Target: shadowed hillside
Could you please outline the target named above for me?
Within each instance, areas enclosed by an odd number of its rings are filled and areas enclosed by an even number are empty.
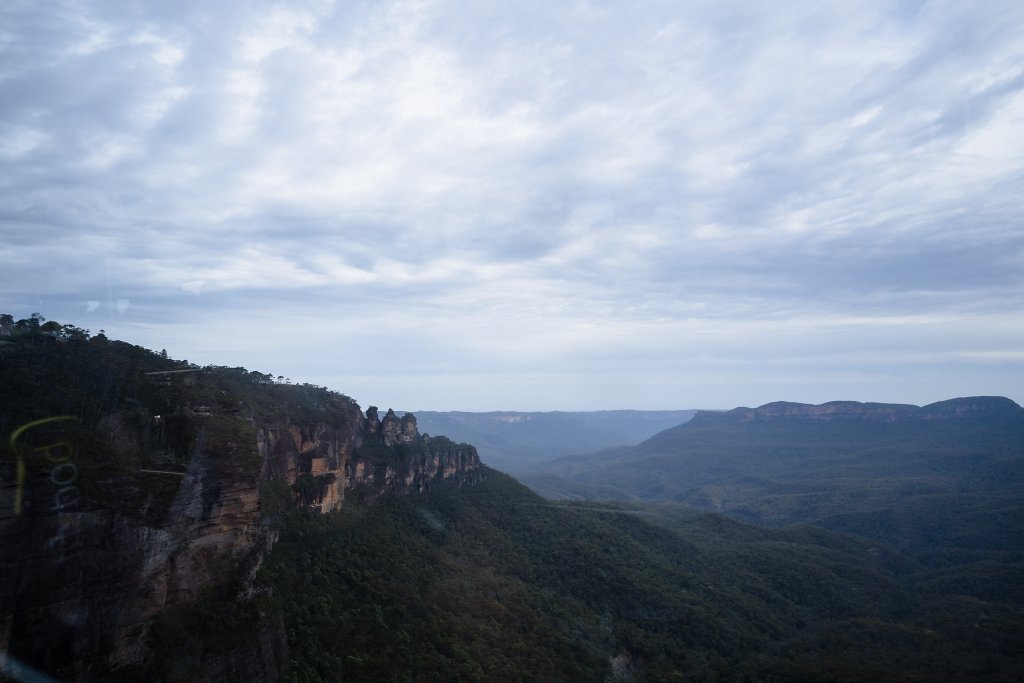
[[[290,516],[262,577],[282,605],[296,664],[292,680],[547,681],[803,680],[891,681],[902,680],[1013,680],[1024,673],[1024,620],[1020,607],[997,596],[977,597],[888,547],[866,539],[801,525],[779,530],[755,527],[714,513],[687,512],[674,507],[548,502],[499,472],[488,472],[481,484],[460,489],[440,486],[422,496],[381,499],[371,507],[349,507],[331,518],[298,514]]]
[[[38,682],[40,671],[61,681],[294,681],[420,681],[937,680],[1018,680],[1024,673],[1020,540],[998,529],[1020,526],[1013,466],[1019,459],[1017,408],[1004,402],[955,402],[915,418],[837,420],[827,416],[793,423],[790,408],[708,415],[654,437],[637,448],[604,452],[604,466],[625,465],[637,450],[670,462],[679,443],[718,445],[717,458],[739,471],[769,454],[780,501],[746,492],[765,520],[777,523],[826,508],[828,529],[798,523],[771,529],[680,504],[548,502],[504,474],[481,465],[473,446],[419,433],[415,416],[359,409],[351,398],[311,385],[294,386],[243,368],[200,367],[100,335],[34,318],[9,325],[1,316],[0,378],[6,391],[0,400],[0,676]],[[955,424],[975,446],[965,453],[951,431],[931,432],[931,425]],[[630,476],[601,485],[620,492],[641,479],[634,463]],[[809,507],[799,488],[813,484],[828,494]],[[726,481],[702,490],[742,502]],[[645,473],[672,485],[665,467]],[[747,476],[738,486],[767,485]],[[834,462],[852,478],[829,473]],[[942,494],[940,511],[926,505]],[[907,504],[884,505],[894,495]]]
[[[481,477],[480,461],[472,446],[418,434],[414,416],[398,417],[390,410],[381,419],[375,406],[363,412],[351,398],[314,385],[290,385],[246,368],[202,367],[38,316],[19,321],[0,314],[0,578],[0,670],[31,681],[35,669],[62,680],[276,680],[289,661],[280,612],[269,608],[253,588],[255,574],[276,542],[281,516],[298,507],[318,515],[383,496],[419,493],[443,481],[469,485]],[[168,624],[189,623],[183,642]]]
[[[842,402],[813,406],[781,403],[723,413],[701,413],[689,423],[663,432],[633,448],[612,449],[585,456],[562,459],[522,478],[537,490],[553,498],[602,498],[653,502],[727,513],[737,518],[775,526],[807,522],[891,545],[939,572],[931,580],[949,585],[958,581],[974,595],[1020,600],[1024,592],[1024,537],[1019,532],[1024,520],[1024,411],[1012,401],[997,396],[949,400],[923,407]]]

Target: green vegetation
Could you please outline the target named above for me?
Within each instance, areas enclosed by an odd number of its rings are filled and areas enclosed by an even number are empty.
[[[287,420],[298,422],[324,421],[331,423],[345,419],[347,410],[357,406],[350,398],[310,384],[293,385],[276,382],[271,374],[219,366],[199,366],[123,342],[108,340],[102,333],[91,337],[88,331],[71,327],[75,332],[45,333],[42,326],[30,323],[42,317],[23,320],[3,328],[9,334],[0,334],[0,368],[5,388],[0,424],[0,433],[8,434],[20,424],[51,415],[73,414],[92,427],[109,415],[125,413],[147,420],[156,415],[174,416],[186,407],[199,414],[213,413],[260,421]],[[178,454],[187,456],[188,439],[176,444]],[[174,431],[166,420],[159,432]],[[173,441],[173,435],[166,435],[163,441]]]
[[[364,460],[376,464],[399,466],[406,464],[411,451],[407,444],[397,443],[391,446],[386,446],[382,440],[366,439],[362,445],[353,452],[353,458]]]
[[[201,367],[97,334],[35,316],[15,322],[9,314],[1,314],[0,323],[0,475],[13,482],[20,460],[27,470],[23,495],[25,507],[37,500],[48,505],[55,495],[48,480],[53,463],[37,455],[42,445],[66,442],[68,451],[62,454],[74,468],[76,492],[92,505],[115,508],[130,516],[140,516],[148,525],[165,525],[170,505],[186,467],[198,449],[211,456],[206,466],[215,477],[227,474],[251,478],[255,483],[261,464],[256,449],[255,423],[319,422],[340,427],[358,418],[358,406],[348,397],[317,386],[280,384],[269,374],[219,366]],[[66,418],[23,431],[13,446],[10,439],[20,427],[51,418]]]
[[[256,426],[261,422],[321,422],[341,427],[359,417],[353,400],[312,385],[294,386],[246,369],[194,365],[34,316],[21,322],[0,314],[0,471],[9,494],[26,460],[24,509],[50,511],[61,481],[73,481],[84,506],[109,506],[149,527],[166,527],[180,476],[200,452],[212,485],[202,492],[213,497],[220,477],[259,485],[262,523],[277,528],[279,539],[250,588],[243,577],[231,577],[190,605],[162,612],[150,624],[150,660],[122,674],[171,683],[209,674],[211,661],[237,677],[272,662],[288,662],[283,676],[292,682],[347,681],[1020,680],[1024,675],[1024,507],[1024,433],[1018,418],[900,424],[694,421],[632,448],[563,461],[540,478],[543,485],[579,496],[618,498],[617,502],[547,501],[503,474],[486,468],[483,481],[469,486],[442,482],[420,495],[379,495],[379,491],[350,491],[343,511],[325,515],[293,505],[318,498],[326,478],[302,473],[293,488],[281,479],[260,479]],[[389,448],[369,438],[354,456],[403,471],[410,458],[458,447],[444,436]],[[14,521],[31,537],[32,514]]]
[[[136,677],[178,683],[196,680],[203,672],[203,658],[212,655],[229,653],[234,650],[249,648],[274,619],[267,614],[280,614],[277,606],[264,597],[247,600],[238,600],[230,594],[218,594],[205,589],[201,596],[191,604],[164,610],[156,617],[151,625],[148,642],[151,651],[149,667],[131,671]]]
[[[1011,680],[1024,672],[1023,615],[1004,602],[962,596],[955,585],[940,586],[923,574],[921,565],[891,549],[868,541],[811,527],[766,530],[712,514],[625,505],[549,503],[502,474],[490,470],[484,482],[468,487],[441,486],[421,496],[387,497],[325,517],[298,510],[287,517],[278,543],[260,578],[284,610],[293,665],[288,675],[292,681],[611,681],[615,670],[641,681],[770,679],[923,680],[942,678]]]
[[[772,525],[811,522],[839,531],[866,536],[897,547],[934,567],[969,560],[1024,561],[1024,538],[1017,532],[1024,517],[1024,411],[1006,399],[961,399],[964,408],[973,403],[993,409],[990,415],[949,419],[905,419],[891,422],[863,419],[825,421],[794,418],[770,420],[736,421],[724,416],[701,416],[682,426],[664,432],[634,448],[609,450],[587,457],[563,459],[523,479],[547,497],[600,498],[679,504],[694,508],[726,512],[744,520]]]

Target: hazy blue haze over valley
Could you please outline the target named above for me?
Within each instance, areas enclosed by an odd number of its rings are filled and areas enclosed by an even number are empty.
[[[611,447],[634,445],[666,429],[680,425],[692,418],[696,411],[641,411],[625,410],[620,411],[568,412],[489,412],[485,413],[421,411],[415,414],[419,428],[425,433],[446,435],[453,439],[473,444],[478,450],[484,463],[505,472],[518,473],[532,465],[564,456],[582,454]]]
[[[921,406],[840,401],[816,405],[788,402],[684,415],[644,412],[446,414],[486,437],[503,437],[533,469],[523,481],[560,501],[545,500],[482,462],[474,446],[418,431],[417,421],[311,384],[294,384],[239,367],[201,366],[69,325],[0,314],[0,619],[0,668],[16,680],[75,680],[376,681],[415,678],[435,681],[662,680],[1021,680],[1022,666],[1024,431],[1024,408],[1002,396],[963,397]],[[550,460],[554,451],[637,433],[637,419],[686,419],[637,445]]]

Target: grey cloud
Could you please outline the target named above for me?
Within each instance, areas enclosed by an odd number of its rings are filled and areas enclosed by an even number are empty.
[[[1003,134],[1020,106],[1022,43],[1014,33],[1024,15],[1016,2],[809,6],[799,3],[137,3],[13,4],[1,10],[12,37],[0,44],[0,304],[27,314],[42,302],[83,319],[109,317],[109,323],[139,338],[159,339],[161,323],[174,330],[174,342],[220,354],[228,321],[281,319],[281,328],[322,317],[323,345],[350,340],[357,354],[398,352],[410,343],[421,353],[425,372],[496,378],[527,366],[548,377],[576,355],[600,358],[619,380],[667,367],[695,373],[698,363],[741,366],[746,322],[900,319],[901,331],[883,335],[854,327],[809,334],[807,378],[836,361],[853,376],[867,366],[854,356],[826,356],[839,337],[874,348],[925,349],[927,325],[914,316],[1004,316],[1005,330],[988,341],[977,335],[964,345],[998,350],[1024,343],[1008,318],[1022,299],[1021,167],[983,135]],[[723,339],[671,362],[644,335],[672,337],[703,323]],[[598,366],[572,361],[573,373],[600,373]],[[447,329],[468,329],[457,342],[445,342]]]

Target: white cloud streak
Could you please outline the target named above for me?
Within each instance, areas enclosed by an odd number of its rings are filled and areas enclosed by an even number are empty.
[[[6,4],[0,19],[0,304],[23,316],[36,309],[203,361],[231,363],[232,349],[252,365],[336,384],[355,396],[387,386],[406,407],[479,409],[731,405],[759,398],[929,400],[975,391],[1013,394],[1024,378],[1019,312],[1024,304],[1024,125],[1024,8],[1008,0],[971,8],[956,2],[732,4],[720,2],[500,4],[400,1],[381,3],[186,3],[163,9],[126,3]],[[368,374],[331,352],[392,368]]]

